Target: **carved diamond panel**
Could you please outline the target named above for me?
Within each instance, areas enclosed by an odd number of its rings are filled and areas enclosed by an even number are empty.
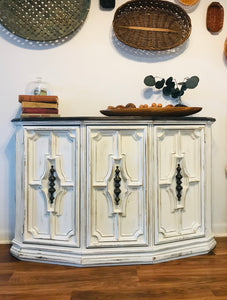
[[[174,241],[204,235],[204,217],[202,209],[204,200],[203,189],[203,181],[204,139],[204,127],[186,127],[183,129],[179,129],[175,126],[166,128],[159,127],[155,129],[157,159],[156,157],[157,167],[157,180],[158,185],[157,194],[155,240],[156,244],[165,242]]]
[[[26,217],[26,223],[24,235],[24,240],[35,241],[38,239],[42,243],[53,241],[55,243],[71,244],[78,245],[78,224],[79,220],[78,215],[78,185],[77,181],[78,171],[78,153],[77,149],[78,131],[74,129],[69,129],[43,130],[38,127],[33,129],[27,129],[25,136],[26,149],[25,153],[26,177],[25,187],[27,187],[25,195]]]
[[[144,157],[146,157],[145,149],[146,141],[146,128],[142,127],[134,128],[101,128],[89,127],[89,156],[88,161],[90,162],[89,169],[89,224],[88,222],[89,234],[88,245],[92,247],[123,245],[144,245],[147,243],[146,232],[146,221],[145,174],[146,170]]]

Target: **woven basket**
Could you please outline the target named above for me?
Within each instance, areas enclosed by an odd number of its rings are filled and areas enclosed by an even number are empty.
[[[224,9],[220,3],[218,2],[213,2],[208,6],[206,20],[207,29],[211,32],[216,33],[220,31],[222,29],[224,21]]]
[[[132,1],[129,1],[119,7],[115,13],[113,23],[113,29],[117,38],[122,42],[132,47],[147,50],[167,50],[178,46],[187,40],[191,32],[191,22],[190,18],[185,11],[179,6],[168,1],[152,0],[136,0]]]
[[[199,0],[177,0],[182,4],[188,6],[192,6],[196,4]]]
[[[24,0],[5,0],[0,2],[0,21],[3,26],[16,35],[25,39],[37,41],[50,41],[62,38],[70,34],[76,30],[86,18],[90,5],[90,0],[73,0],[75,1],[59,0],[32,1]]]

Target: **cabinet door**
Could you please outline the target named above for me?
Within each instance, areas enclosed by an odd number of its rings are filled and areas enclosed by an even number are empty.
[[[79,246],[79,233],[78,228],[79,216],[78,197],[79,193],[78,180],[78,159],[79,155],[78,150],[78,142],[79,132],[77,128],[51,128],[47,129],[41,128],[28,128],[24,131],[25,155],[25,217],[24,240],[29,242]]]
[[[157,173],[157,185],[155,212],[155,243],[157,244],[172,241],[178,241],[184,239],[198,237],[204,235],[204,127],[193,126],[175,127],[171,126],[167,127],[155,127],[155,141]]]
[[[146,184],[145,180],[146,166],[146,127],[130,127],[114,127],[88,127],[89,145],[89,155],[88,159],[89,169],[89,179],[88,202],[89,209],[88,228],[88,247],[113,246],[119,246],[146,245],[147,241],[146,232],[146,224],[147,220],[146,215]]]

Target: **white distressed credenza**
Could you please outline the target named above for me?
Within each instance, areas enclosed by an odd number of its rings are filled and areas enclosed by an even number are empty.
[[[214,248],[216,243],[211,229],[211,199],[212,138],[211,129],[214,119],[201,117],[170,118],[166,119],[157,118],[127,117],[65,117],[53,119],[16,119],[12,120],[16,128],[16,218],[15,237],[12,242],[11,254],[22,260],[82,266],[117,265],[126,264],[149,264],[208,253]]]

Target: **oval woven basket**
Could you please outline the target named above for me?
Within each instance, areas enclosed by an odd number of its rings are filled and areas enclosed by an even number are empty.
[[[211,32],[216,33],[220,31],[222,29],[224,21],[224,9],[222,5],[218,2],[213,2],[208,6],[207,11],[206,21],[207,29]]]
[[[82,24],[86,17],[90,6],[90,0],[76,0],[72,1],[62,0],[31,1],[25,0],[2,0],[0,3],[0,23],[7,29],[14,34],[27,40],[42,41],[53,41],[65,37],[73,32]]]
[[[113,29],[117,38],[122,42],[132,47],[147,50],[167,50],[178,46],[186,41],[190,35],[191,31],[191,20],[187,13],[180,6],[168,1],[152,0],[134,0],[127,2],[118,8],[115,13],[113,23]]]

